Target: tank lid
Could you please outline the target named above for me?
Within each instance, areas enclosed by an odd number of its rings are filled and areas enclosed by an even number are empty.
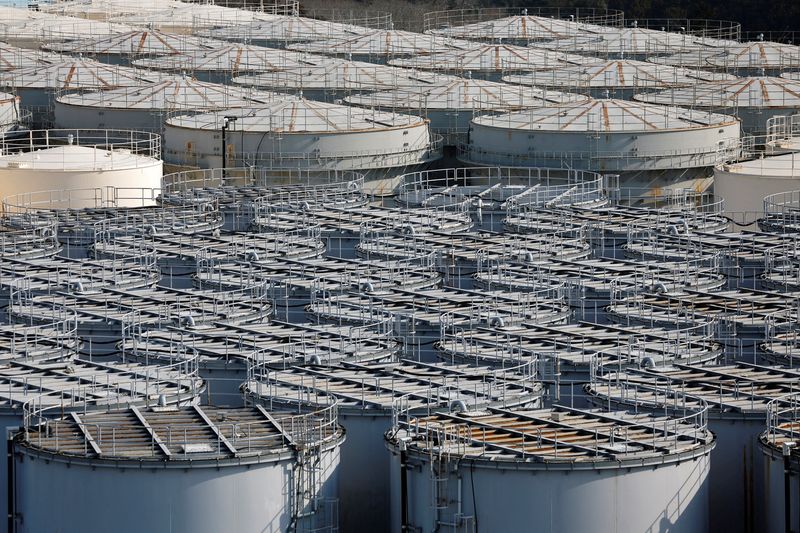
[[[288,48],[292,50],[325,54],[377,55],[390,56],[428,54],[438,54],[469,49],[475,47],[475,42],[447,39],[438,36],[399,30],[371,30],[357,35],[343,38],[327,39],[292,45]]]
[[[750,108],[791,108],[800,107],[800,81],[768,76],[738,78],[734,80],[699,83],[691,87],[670,89],[658,92],[637,94],[634,98],[639,101],[660,104],[711,107]]]

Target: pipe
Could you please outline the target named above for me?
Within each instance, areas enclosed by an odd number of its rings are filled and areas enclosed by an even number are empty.
[[[13,447],[13,436],[15,432],[11,427],[6,430],[7,463],[7,532],[12,533],[16,531],[15,522],[16,524],[15,479],[15,469]]]
[[[640,362],[640,368],[646,369],[655,367],[655,361],[652,357],[648,356],[643,358],[642,358]]]
[[[249,262],[255,262],[259,261],[259,256],[257,251],[253,249],[250,249],[245,252],[245,260]]]
[[[308,364],[320,366],[322,363],[320,358],[318,354],[314,354],[307,358],[307,362]]]
[[[793,443],[783,443],[782,450],[784,469],[784,513],[785,533],[792,533],[791,522],[791,477],[790,466],[791,448],[793,447]]]
[[[504,319],[500,316],[494,315],[496,316],[491,317],[489,321],[490,326],[495,327],[503,327],[505,326]]]
[[[450,402],[449,407],[450,413],[462,413],[468,411],[466,404],[463,400],[457,399]]]
[[[401,505],[401,533],[404,533],[410,530],[408,516],[408,490],[407,467],[407,457],[406,444],[405,440],[401,439],[399,440],[400,458],[400,471]]]
[[[361,284],[361,291],[364,292],[370,293],[374,292],[374,286],[372,282],[365,282]]]

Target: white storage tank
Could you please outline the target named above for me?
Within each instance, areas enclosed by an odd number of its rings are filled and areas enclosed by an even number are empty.
[[[587,97],[575,94],[529,87],[517,86],[478,79],[458,78],[438,80],[427,86],[419,83],[415,86],[370,94],[357,94],[346,98],[346,102],[367,108],[421,115],[430,121],[431,130],[445,137],[447,144],[457,144],[464,141],[472,119],[483,114],[516,111],[530,108],[588,101]]]
[[[131,29],[128,25],[42,13],[37,13],[36,17],[28,20],[17,20],[0,26],[0,39],[5,42],[26,48],[37,49],[45,43],[82,39],[89,35],[97,37],[108,36],[121,32],[127,31]]]
[[[21,202],[31,194],[43,191],[59,191],[82,188],[160,189],[163,166],[160,156],[160,137],[154,133],[113,130],[31,130],[22,135],[11,131],[0,138],[0,198],[13,204]],[[95,207],[94,198],[86,198],[86,205],[74,204],[74,208]],[[141,206],[141,200],[131,205]],[[121,207],[126,205],[123,200]]]
[[[61,61],[43,66],[23,68],[8,72],[0,73],[0,86],[11,90],[21,98],[23,110],[27,110],[33,113],[34,122],[38,125],[47,124],[57,94],[68,91],[81,91],[136,86],[155,82],[165,77],[161,74],[122,66],[110,65],[87,59],[66,57]]]
[[[385,112],[288,97],[264,106],[251,109],[238,109],[171,118],[166,122],[164,144],[166,163],[189,167],[214,168],[223,166],[221,129],[226,126],[225,151],[225,167],[254,165],[261,167],[327,170],[357,170],[378,176],[388,170],[412,167],[437,159],[441,154],[431,139],[427,120],[415,116]]]
[[[261,20],[268,20],[276,15],[267,12],[229,7],[212,3],[186,2],[163,3],[160,10],[137,10],[109,19],[114,22],[137,27],[154,28],[164,32],[182,34],[191,34],[204,31],[221,26],[233,26],[241,24],[247,24]]]
[[[373,30],[360,24],[374,24],[382,19],[389,23],[391,18],[389,14],[385,16],[376,16],[356,17],[346,22],[326,20],[296,15],[278,15],[267,20],[261,20],[246,24],[227,26],[211,29],[199,34],[217,39],[251,43],[261,46],[285,47],[289,45],[298,43],[331,39],[349,39],[372,31]]]
[[[272,71],[298,67],[309,64],[314,64],[324,58],[301,53],[244,44],[221,42],[211,50],[190,51],[185,53],[137,59],[131,63],[136,67],[174,73],[191,73],[197,78],[205,81],[226,82],[239,75]]]
[[[354,94],[387,91],[398,88],[421,89],[432,86],[442,81],[456,79],[450,76],[358,61],[335,58],[327,58],[311,64],[256,74],[240,76],[232,79],[232,83],[244,86],[288,93],[319,101],[335,102]]]
[[[534,108],[519,112],[473,118],[470,139],[459,158],[471,164],[546,167],[559,167],[621,174],[621,186],[641,188],[662,187],[695,187],[704,179],[710,168],[726,155],[730,157],[738,152],[740,132],[739,122],[733,117],[701,111],[612,99],[602,99],[569,105]]]
[[[489,8],[457,9],[431,12],[426,14],[424,22],[426,33],[489,42],[506,42],[523,45],[530,42],[545,41],[612,30],[623,24],[623,12],[616,10],[535,7],[522,9],[508,8]]]
[[[786,70],[800,68],[800,46],[775,42],[755,41],[749,42],[737,43],[722,49],[720,54],[709,57],[707,61],[709,68],[720,69],[743,76],[764,74],[777,75]]]
[[[337,424],[335,406],[320,413],[297,415],[267,411],[262,408],[223,408],[194,406],[180,409],[135,408],[103,413],[81,413],[62,419],[34,420],[14,441],[16,531],[20,532],[55,531],[107,532],[110,524],[119,533],[168,530],[176,533],[322,531],[336,527],[335,489],[340,446],[345,434]]]
[[[140,131],[161,132],[168,117],[180,114],[207,112],[213,110],[259,106],[267,104],[278,95],[267,92],[200,81],[186,76],[180,76],[162,81],[144,85],[91,92],[68,93],[57,98],[54,107],[55,128],[115,129],[134,129]]]
[[[45,44],[44,48],[51,51],[75,55],[84,54],[94,57],[103,62],[115,64],[126,64],[135,59],[145,56],[164,56],[200,52],[213,49],[218,43],[211,41],[205,41],[196,37],[167,33],[152,29],[137,29],[106,36],[92,36],[70,41]]]
[[[374,30],[358,35],[335,39],[326,39],[291,45],[288,49],[319,54],[342,56],[353,59],[377,63],[387,63],[391,58],[414,56],[427,56],[466,50],[476,46],[471,42],[426,34],[397,30]]]
[[[23,126],[27,117],[21,114],[20,107],[20,98],[12,94],[0,92],[0,134],[3,135],[19,129]]]
[[[764,499],[767,479],[758,449],[758,440],[763,430],[770,402],[798,390],[800,372],[781,366],[763,366],[739,362],[716,365],[685,364],[645,365],[640,369],[617,370],[617,364],[609,365],[607,374],[599,370],[595,380],[586,388],[592,404],[609,409],[634,409],[640,412],[671,413],[686,413],[708,405],[708,426],[717,438],[717,444],[711,454],[711,468],[709,476],[710,510],[710,531],[743,532],[765,531],[769,502]]]
[[[503,82],[540,87],[547,87],[565,91],[572,91],[590,95],[594,97],[603,97],[609,95],[615,98],[630,100],[635,92],[690,86],[700,82],[735,79],[733,75],[655,64],[643,61],[625,59],[608,61],[604,60],[593,61],[583,64],[551,69],[542,69],[526,73],[503,76]]]
[[[0,394],[0,430],[3,436],[3,449],[8,444],[9,430],[22,427],[32,411],[47,412],[63,416],[71,413],[102,412],[134,406],[142,408],[161,403],[165,408],[198,403],[205,386],[203,381],[197,377],[196,363],[189,362],[161,367],[122,363],[99,363],[86,360],[70,359],[54,362],[35,362],[23,357],[4,361],[0,366],[0,378],[3,384]],[[3,461],[0,466],[0,511],[8,513],[8,462]]]
[[[333,366],[315,366],[277,371],[259,367],[241,388],[249,402],[271,409],[288,410],[299,413],[315,411],[338,402],[339,419],[347,434],[347,440],[342,447],[339,486],[341,531],[370,533],[390,530],[390,480],[391,458],[384,446],[383,434],[392,427],[393,407],[401,403],[418,415],[450,410],[453,405],[466,405],[478,410],[489,406],[518,407],[541,407],[545,389],[532,372],[534,365],[502,370],[443,363],[427,364],[402,360],[394,363],[368,364],[346,363]]]
[[[392,455],[392,531],[435,532],[447,526],[470,531],[479,525],[481,531],[518,531],[527,527],[550,533],[644,531],[666,528],[675,533],[694,533],[708,531],[708,475],[714,439],[700,412],[680,420],[626,412],[581,410],[558,406],[550,409],[508,409],[492,407],[478,411],[465,406],[452,412],[420,416],[398,413],[396,426],[385,435]]]
[[[800,527],[800,504],[797,503],[800,492],[800,406],[798,394],[794,393],[772,402],[767,418],[767,427],[759,439],[760,459],[764,462],[766,490],[765,497],[767,504],[767,520],[762,530],[766,533],[783,533],[796,530]]]
[[[38,8],[42,12],[95,20],[105,20],[127,14],[160,12],[168,8],[180,6],[184,3],[177,0],[138,0],[134,3],[130,0],[63,0],[58,2],[39,4]]]
[[[649,93],[637,94],[634,98],[639,101],[655,104],[691,107],[697,110],[704,110],[735,115],[740,119],[743,131],[749,133],[765,133],[767,129],[767,121],[774,116],[795,114],[800,110],[800,82],[783,78],[766,76],[740,78],[730,81],[719,81],[699,83],[691,87],[670,89]]]
[[[43,67],[62,60],[62,56],[52,53],[13,46],[5,43],[0,43],[0,71],[4,72],[31,67]]]
[[[389,64],[400,67],[435,71],[467,77],[471,76],[499,82],[504,72],[529,71],[545,68],[552,68],[586,62],[586,58],[552,51],[509,45],[492,45],[482,44],[463,50],[448,51],[391,60]]]
[[[749,160],[718,164],[714,171],[714,194],[725,199],[725,211],[731,213],[739,224],[751,224],[764,215],[764,197],[794,191],[800,189],[800,153],[793,152],[785,154],[757,158]]]

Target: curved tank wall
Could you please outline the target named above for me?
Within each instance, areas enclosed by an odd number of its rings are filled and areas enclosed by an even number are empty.
[[[129,151],[116,150],[109,151],[83,146],[72,145],[45,149],[25,154],[0,157],[0,198],[42,191],[115,187],[128,188],[160,189],[163,172],[163,163],[159,159],[133,154]],[[131,200],[135,203],[127,204],[123,201],[118,206],[142,206],[141,200]],[[71,207],[95,207],[94,202],[83,205],[76,204]]]

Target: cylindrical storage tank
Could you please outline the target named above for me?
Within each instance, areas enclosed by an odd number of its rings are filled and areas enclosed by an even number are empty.
[[[716,362],[722,355],[722,346],[712,338],[713,324],[677,329],[609,325],[586,322],[577,324],[555,325],[539,325],[528,323],[519,326],[495,328],[480,327],[465,331],[444,333],[434,346],[440,359],[464,364],[483,365],[499,368],[544,361],[550,370],[546,378],[556,384],[552,395],[557,403],[573,405],[586,404],[583,386],[592,380],[596,367],[601,364],[620,369],[634,367],[651,362],[661,365],[682,364],[707,364]]]
[[[532,373],[534,365],[505,370],[493,370],[486,368],[452,364],[424,364],[403,360],[395,363],[363,365],[346,363],[334,366],[296,368],[279,371],[256,369],[241,388],[250,402],[271,409],[285,409],[300,413],[311,412],[338,402],[339,420],[347,433],[347,442],[342,446],[339,485],[341,531],[364,533],[390,530],[390,456],[383,445],[383,434],[392,427],[393,408],[400,403],[416,414],[423,415],[438,411],[447,411],[464,406],[478,410],[491,406],[518,407],[540,407],[544,389]]]
[[[539,41],[545,41],[601,31],[611,31],[622,26],[624,22],[623,12],[618,10],[586,8],[538,7],[520,9],[512,7],[472,8],[436,11],[426,14],[423,27],[427,33],[486,42],[511,42],[522,44]]]
[[[267,20],[261,20],[246,24],[219,27],[199,32],[199,35],[225,40],[250,43],[261,46],[266,46],[279,48],[302,42],[351,38],[367,33],[380,26],[387,26],[391,24],[391,13],[352,13],[350,18],[345,10],[334,9],[308,13],[304,8],[306,16],[292,15],[277,15]]]
[[[268,20],[275,16],[270,10],[269,4],[261,4],[261,10],[242,9],[209,3],[205,4],[178,1],[161,3],[158,10],[133,10],[129,7],[122,9],[112,20],[118,23],[139,27],[153,28],[167,33],[182,34],[192,34],[223,26],[235,26],[241,24],[247,24],[261,20]],[[293,3],[281,1],[275,3],[275,12],[279,13],[286,6]]]
[[[597,406],[612,409],[624,408],[657,413],[683,413],[708,406],[708,427],[717,438],[717,444],[711,454],[711,469],[709,475],[710,512],[710,531],[745,532],[763,532],[768,521],[769,505],[764,503],[765,485],[768,481],[758,449],[758,439],[764,429],[764,421],[771,401],[797,390],[800,383],[800,372],[777,366],[760,366],[743,363],[704,366],[681,363],[670,365],[645,365],[640,369],[632,368],[623,372],[616,371],[616,364],[608,365],[608,373],[600,371],[586,390],[591,402]]]
[[[466,140],[467,133],[472,119],[483,114],[517,111],[529,108],[588,101],[586,97],[574,94],[543,90],[475,79],[451,79],[435,82],[430,85],[417,84],[414,88],[404,88],[370,94],[358,94],[345,98],[346,102],[367,108],[421,115],[428,119],[433,132],[444,136],[447,144],[455,145]]]
[[[250,107],[264,105],[274,99],[277,94],[199,81],[185,76],[149,84],[91,92],[65,94],[56,99],[54,109],[55,127],[63,128],[112,129],[132,129],[161,133],[166,119],[171,115],[207,112],[211,110]]]
[[[345,434],[337,424],[335,406],[317,414],[295,415],[267,411],[262,408],[224,408],[195,406],[177,409],[133,408],[105,413],[80,413],[64,419],[35,420],[39,426],[29,427],[14,439],[16,531],[23,532],[66,530],[90,533],[107,531],[110,523],[120,533],[169,530],[178,533],[207,533],[232,530],[243,533],[296,531],[319,531],[336,527],[336,483],[340,447]],[[41,513],[42,504],[47,507],[48,513]]]
[[[703,110],[734,115],[740,119],[743,132],[762,135],[767,129],[767,120],[775,116],[789,115],[800,111],[800,81],[789,80],[782,78],[761,76],[740,78],[730,81],[720,81],[699,83],[691,87],[670,89],[649,93],[636,94],[634,100],[655,104],[691,107],[696,110]]]
[[[12,94],[4,93],[0,93],[0,134],[4,134],[15,131],[24,126],[23,121],[25,117],[22,116],[20,110],[20,98]]]
[[[106,64],[87,59],[77,58],[66,58],[59,62],[41,66],[20,69],[0,74],[0,86],[10,89],[21,98],[22,108],[31,112],[35,124],[48,120],[57,94],[64,91],[80,91],[137,86],[158,81],[163,75],[138,69]]]
[[[341,56],[351,59],[376,63],[386,63],[393,58],[425,55],[426,56],[457,51],[462,51],[472,48],[476,45],[472,42],[414,32],[397,30],[373,30],[358,35],[339,38],[318,40],[292,45],[287,48],[291,50],[317,54]]]
[[[647,531],[667,524],[671,533],[708,531],[708,475],[714,436],[705,425],[702,411],[680,420],[625,412],[595,411],[558,407],[532,410],[489,408],[480,411],[462,410],[416,417],[399,412],[395,427],[385,435],[392,458],[392,530],[396,533],[413,529],[420,532],[441,531],[443,527],[474,529],[477,523],[483,531],[517,531],[535,522],[535,530],[553,533]]]
[[[620,174],[620,186],[647,190],[666,187],[687,188],[696,186],[695,181],[702,181],[709,169],[726,155],[738,153],[740,130],[739,122],[733,117],[681,108],[653,105],[613,99],[601,99],[577,104],[533,108],[523,111],[497,115],[487,115],[473,119],[470,138],[459,157],[463,162],[488,166],[499,165],[546,167],[553,166]]]
[[[737,43],[720,50],[720,54],[709,57],[707,61],[708,68],[719,69],[741,76],[756,75],[767,75],[776,76],[786,70],[800,68],[800,46],[784,43],[764,41]]]
[[[764,217],[759,221],[759,225],[763,231],[791,235],[800,233],[800,189],[788,191],[765,196],[763,202]],[[782,250],[776,249],[779,253],[774,255],[788,255],[796,257],[797,252],[796,241],[790,240]]]
[[[214,42],[206,42],[196,37],[162,32],[154,29],[132,29],[131,31],[123,32],[107,36],[94,36],[75,40],[49,43],[43,49],[73,55],[83,54],[103,62],[113,64],[128,64],[135,59],[150,56],[164,56],[196,53],[214,49]]]
[[[205,385],[197,375],[196,362],[188,361],[168,367],[162,367],[117,363],[99,363],[78,359],[55,362],[36,362],[25,359],[10,359],[0,363],[0,378],[3,382],[0,398],[0,430],[5,445],[10,445],[10,435],[25,424],[32,412],[46,412],[61,416],[73,413],[104,412],[135,407],[162,406],[167,409],[197,403]],[[0,470],[0,511],[8,512],[9,495],[8,462],[3,460]]]
[[[259,324],[208,326],[200,329],[181,331],[164,329],[143,332],[125,339],[120,346],[125,357],[147,364],[174,364],[180,361],[198,358],[199,374],[207,382],[207,392],[204,401],[212,405],[241,406],[245,402],[239,386],[251,376],[247,372],[254,366],[282,369],[312,364],[332,366],[348,362],[354,364],[371,364],[397,360],[400,354],[400,343],[392,338],[389,321],[346,329],[316,324],[300,324],[272,321],[267,324]]]
[[[388,91],[397,88],[417,89],[429,87],[446,80],[453,80],[450,76],[383,65],[337,58],[327,58],[310,65],[236,77],[231,82],[235,84],[302,96],[309,99],[332,102],[343,99],[351,95],[379,91]]]
[[[232,78],[240,75],[295,68],[325,59],[323,57],[276,49],[242,44],[234,44],[221,42],[211,50],[198,50],[181,54],[142,58],[131,62],[134,67],[169,72],[174,74],[189,73],[198,79],[204,81],[226,83]]]
[[[22,135],[14,132],[7,132],[0,140],[0,197],[7,206],[26,204],[38,193],[41,199],[48,196],[41,191],[50,191],[50,198],[63,195],[66,190],[81,188],[103,189],[107,188],[160,190],[163,165],[160,156],[160,136],[154,133],[118,130],[76,130],[31,130]],[[116,205],[120,207],[144,205],[142,200],[120,198]],[[96,198],[87,198],[85,203],[73,202],[71,208],[95,207]]]
[[[630,100],[636,92],[691,86],[699,82],[735,79],[731,75],[671,66],[658,65],[642,61],[626,60],[604,61],[598,60],[583,64],[503,76],[503,82],[539,87],[546,87],[564,91],[580,92],[598,98],[610,96],[619,99]]]
[[[800,188],[800,153],[792,152],[787,154],[770,156],[717,165],[714,171],[714,194],[725,199],[725,212],[730,212],[738,224],[748,225],[754,223],[765,214],[764,197],[794,191]]]
[[[463,50],[445,51],[391,60],[389,64],[400,67],[439,72],[468,77],[482,78],[491,81],[500,81],[503,74],[507,71],[531,71],[543,68],[554,68],[587,61],[585,57],[550,51],[510,45],[490,45],[480,44]]]
[[[370,174],[368,183],[364,185],[365,192],[389,193],[397,185],[391,181],[375,180],[391,169],[414,167],[440,158],[440,150],[430,135],[427,120],[415,116],[391,113],[288,97],[261,107],[243,110],[238,109],[171,118],[165,124],[164,153],[168,164],[206,168],[253,165],[259,167],[316,170],[356,170]],[[224,166],[221,135],[224,127],[226,131]]]
[[[800,491],[800,409],[798,394],[794,393],[772,401],[767,418],[767,429],[759,436],[758,451],[765,470],[765,490],[764,499],[766,507],[766,522],[762,530],[766,533],[783,533],[797,530],[800,526],[800,504],[797,503]]]
[[[0,71],[4,72],[34,67],[45,67],[51,64],[62,61],[63,57],[57,54],[42,51],[16,47],[4,43],[0,45]]]

